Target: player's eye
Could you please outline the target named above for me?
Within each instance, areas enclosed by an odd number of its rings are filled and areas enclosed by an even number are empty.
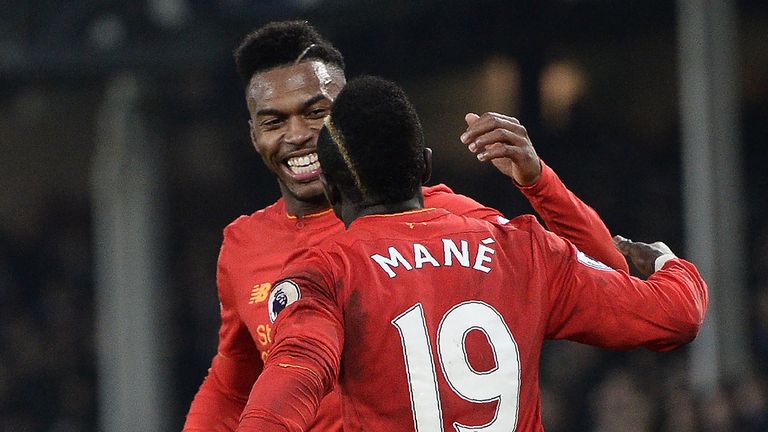
[[[329,110],[326,108],[314,108],[307,113],[307,117],[312,119],[316,119],[323,118],[327,116]]]
[[[269,118],[264,120],[259,124],[264,128],[271,129],[280,126],[282,123],[282,119],[278,118]]]

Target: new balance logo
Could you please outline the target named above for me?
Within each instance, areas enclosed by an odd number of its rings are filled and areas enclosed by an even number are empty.
[[[266,300],[268,296],[271,287],[271,283],[263,283],[254,285],[250,295],[249,304],[252,304]]]

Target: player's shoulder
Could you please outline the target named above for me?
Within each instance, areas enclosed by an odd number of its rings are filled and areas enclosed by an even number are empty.
[[[443,194],[456,194],[451,188],[444,184],[440,183],[435,185],[429,186],[422,186],[422,191],[425,198],[429,196],[433,196]]]
[[[381,237],[381,229],[372,230],[365,228],[355,227],[343,231],[322,240],[316,247],[312,247],[310,256],[319,257],[331,264],[335,268],[347,268],[350,264],[360,258],[362,244],[367,244]]]
[[[488,223],[507,236],[520,237],[525,237],[529,238],[541,235],[545,230],[536,217],[527,213],[526,215],[521,215],[511,219],[507,219],[500,215],[496,220],[483,220],[482,222]]]
[[[228,224],[223,230],[224,238],[224,242],[241,239],[246,236],[249,238],[256,234],[266,232],[266,228],[275,227],[281,216],[284,211],[284,207],[281,198],[276,202],[254,212],[249,215],[241,215]]]
[[[509,229],[531,232],[536,231],[542,230],[544,229],[535,216],[530,214],[524,214],[509,220],[500,219],[498,224]]]
[[[437,185],[423,188],[424,196],[424,203],[425,207],[440,208],[444,209],[454,214],[469,216],[474,218],[492,220],[502,216],[498,210],[488,207],[467,196],[456,193],[450,188],[442,183]]]
[[[515,239],[511,242],[520,244],[524,243],[530,245],[532,254],[548,253],[545,251],[568,251],[567,242],[557,235],[547,230],[539,221],[535,216],[529,214],[518,216],[507,223],[498,225],[505,231],[505,235]]]
[[[346,230],[324,239],[315,247],[311,248],[315,255],[320,256],[320,255],[328,257],[342,255],[351,248],[360,240],[358,236]]]
[[[455,206],[457,202],[461,203],[463,196],[455,193],[451,188],[444,184],[438,184],[430,186],[422,186],[422,191],[424,199],[424,203],[426,207],[447,208],[450,210],[450,207]]]

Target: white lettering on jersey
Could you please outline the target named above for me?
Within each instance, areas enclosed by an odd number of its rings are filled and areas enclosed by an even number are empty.
[[[372,255],[371,257],[389,276],[391,278],[395,277],[395,273],[390,267],[398,267],[400,263],[408,270],[412,270],[413,267],[405,259],[399,251],[393,247],[389,247],[388,250],[389,254],[389,258],[386,258],[381,255],[377,254]]]
[[[424,262],[429,262],[432,266],[437,267],[441,266],[439,264],[426,248],[426,247],[418,243],[414,243],[414,267],[418,269],[423,267]]]
[[[488,244],[492,244],[496,242],[491,238],[486,238],[481,241],[482,244],[478,245],[478,251],[473,268],[482,272],[489,273],[491,269],[483,264],[485,262],[491,263],[492,259],[486,254],[495,254],[495,250],[494,250],[487,246],[484,245]]]
[[[465,240],[461,240],[461,251],[459,251],[455,243],[449,239],[443,239],[444,257],[445,266],[452,266],[452,257],[455,257],[462,266],[469,267],[469,259],[468,242]]]
[[[430,251],[425,245],[418,243],[412,243],[413,254],[407,257],[393,246],[388,247],[388,256],[377,254],[371,255],[371,259],[379,265],[390,278],[394,278],[397,274],[395,270],[400,266],[409,271],[414,269],[422,269],[427,263],[434,267],[451,267],[455,263],[460,266],[480,271],[486,273],[490,273],[495,251],[490,245],[496,242],[490,237],[482,240],[471,248],[468,240],[461,240],[457,243],[451,239],[442,239],[442,255],[435,250]],[[438,262],[435,256],[443,256],[443,263]],[[471,249],[474,253],[474,261],[472,256]]]

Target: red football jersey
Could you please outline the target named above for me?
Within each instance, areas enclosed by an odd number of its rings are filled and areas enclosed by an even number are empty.
[[[275,319],[273,350],[253,390],[238,431],[304,430],[323,394],[338,382],[342,392],[344,431],[542,431],[538,377],[539,360],[543,339],[568,339],[614,349],[628,349],[642,346],[656,350],[670,349],[693,340],[701,324],[707,303],[706,286],[693,265],[678,258],[670,261],[646,282],[612,269],[578,251],[571,243],[543,229],[532,216],[522,216],[502,225],[453,215],[442,209],[426,209],[396,214],[367,216],[355,220],[347,231],[292,260],[267,299],[271,319]]]
[[[234,431],[254,382],[261,372],[264,360],[270,353],[274,337],[266,301],[273,282],[290,255],[304,248],[316,246],[324,240],[343,232],[345,227],[330,210],[301,218],[288,215],[282,198],[274,204],[247,216],[240,217],[226,228],[218,262],[217,281],[222,321],[219,333],[219,346],[208,373],[190,408],[184,428],[185,431]],[[579,248],[612,267],[627,269],[626,260],[613,246],[609,232],[595,211],[582,202],[566,188],[554,172],[542,162],[542,176],[534,185],[520,188],[550,229],[574,242]],[[425,206],[446,209],[454,214],[495,221],[502,217],[498,211],[483,206],[468,197],[455,194],[445,185],[424,188]],[[340,431],[340,401],[337,392],[331,392],[324,400],[311,431]]]

